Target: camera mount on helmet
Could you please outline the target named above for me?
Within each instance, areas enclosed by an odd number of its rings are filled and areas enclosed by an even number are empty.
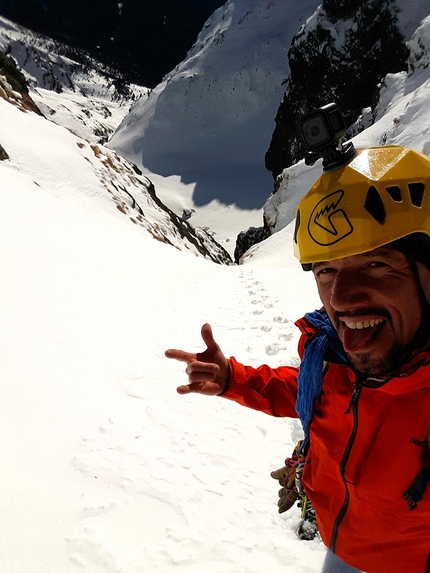
[[[346,126],[341,113],[340,109],[336,103],[330,103],[310,113],[299,122],[298,129],[305,151],[305,161],[306,165],[313,165],[319,158],[323,159],[323,167],[324,171],[329,171],[337,168],[349,162],[355,154],[355,150],[354,145],[350,142],[343,144],[339,141],[346,133]]]

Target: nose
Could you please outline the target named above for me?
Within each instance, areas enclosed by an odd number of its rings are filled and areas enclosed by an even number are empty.
[[[342,269],[337,272],[331,286],[330,299],[330,304],[334,310],[341,312],[351,311],[355,308],[361,307],[369,301],[369,293],[365,283],[356,271],[349,269]]]

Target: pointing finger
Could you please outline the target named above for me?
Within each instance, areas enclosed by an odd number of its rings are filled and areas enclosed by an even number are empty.
[[[196,360],[196,354],[192,353],[189,353],[181,350],[175,349],[169,349],[165,351],[165,356],[168,358],[188,363],[188,364],[193,361]]]

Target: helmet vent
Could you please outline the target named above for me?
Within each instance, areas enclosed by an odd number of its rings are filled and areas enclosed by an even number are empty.
[[[384,205],[382,200],[377,190],[374,186],[370,186],[368,190],[365,202],[364,207],[375,220],[380,224],[384,223],[386,217],[386,213]]]
[[[422,205],[424,194],[425,187],[424,183],[420,182],[414,183],[408,183],[408,187],[411,201],[412,205],[417,207],[421,207]]]
[[[401,202],[402,200],[401,190],[400,187],[396,186],[388,186],[390,187],[386,187],[386,190],[392,199],[397,202]]]

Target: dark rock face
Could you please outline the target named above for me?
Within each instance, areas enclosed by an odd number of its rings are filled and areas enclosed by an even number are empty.
[[[361,0],[324,0],[323,5],[329,17],[333,19],[345,19],[353,17],[355,13],[360,7],[364,2]]]
[[[387,73],[395,73],[407,69],[408,51],[405,40],[397,26],[395,0],[325,0],[314,18],[304,26],[294,38],[289,53],[290,74],[285,95],[275,120],[276,126],[265,160],[267,169],[271,171],[275,179],[287,167],[297,162],[303,155],[296,126],[297,119],[316,108],[334,101],[340,105],[347,125],[353,124],[364,107],[375,107],[378,95],[377,85]]]
[[[251,227],[247,230],[242,232],[237,236],[236,245],[234,253],[234,261],[236,264],[240,264],[240,260],[243,255],[254,245],[261,242],[270,236],[270,232],[269,228],[265,225],[262,227]]]
[[[25,78],[13,59],[9,58],[2,52],[0,52],[0,97],[13,104],[23,111],[32,111],[40,115],[42,115],[36,104],[30,96],[27,84]],[[8,155],[0,144],[0,160],[9,159]]]
[[[147,87],[153,87],[184,58],[194,42],[204,23],[213,11],[224,4],[226,0],[121,0],[75,0],[68,2],[61,0],[0,0],[0,14],[34,31],[45,34],[68,45],[88,51],[91,55],[106,64],[111,64],[116,67],[131,81]]]

